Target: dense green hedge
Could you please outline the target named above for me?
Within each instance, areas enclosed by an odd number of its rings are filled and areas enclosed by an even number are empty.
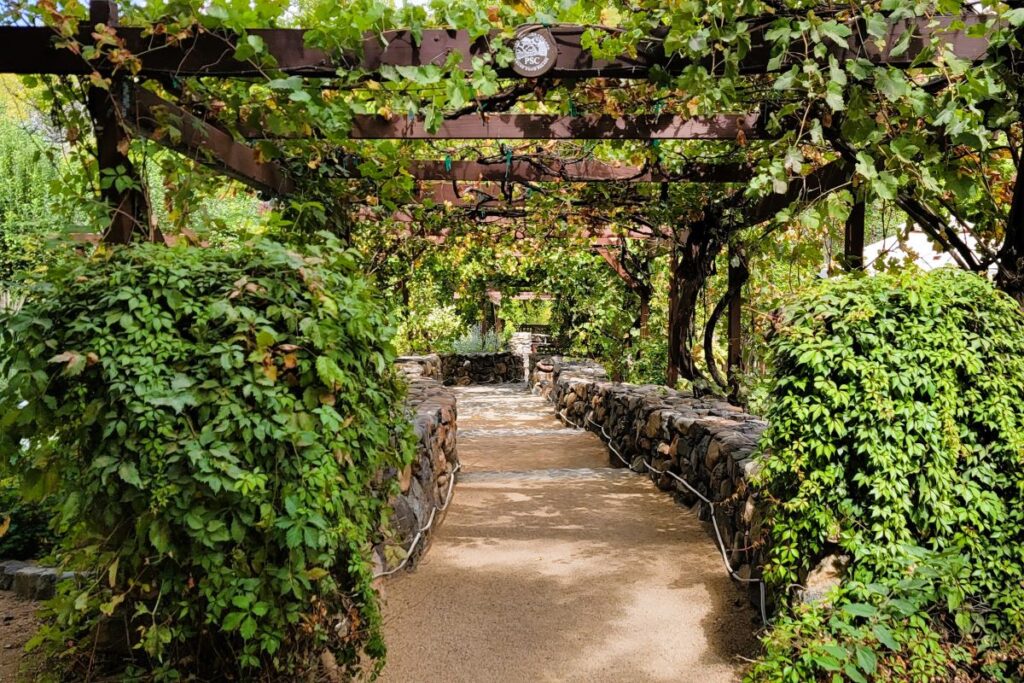
[[[1024,629],[1024,317],[1016,304],[980,277],[953,269],[932,272],[849,278],[825,282],[786,309],[771,347],[776,375],[764,444],[768,452],[760,483],[774,509],[767,580],[783,594],[829,551],[853,558],[842,587],[823,604],[785,609],[767,641],[767,655],[750,676],[753,681],[863,680],[1023,680],[1021,634]]]
[[[384,654],[368,556],[386,510],[381,471],[403,466],[410,454],[409,429],[402,416],[402,388],[393,371],[387,315],[359,273],[355,256],[328,238],[326,245],[299,252],[268,242],[229,251],[147,245],[101,253],[51,270],[20,313],[0,321],[0,407],[0,445],[23,477],[27,496],[57,500],[64,539],[60,554],[70,568],[91,572],[79,585],[66,585],[55,600],[52,639],[71,667],[89,663],[95,639],[133,643],[130,666],[171,679],[182,673],[218,680],[288,678],[311,666],[326,648],[344,664]]]

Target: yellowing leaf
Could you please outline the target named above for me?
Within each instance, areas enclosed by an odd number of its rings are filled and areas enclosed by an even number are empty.
[[[534,12],[533,4],[527,0],[512,0],[506,3],[515,11],[522,16],[531,16]]]
[[[113,598],[109,601],[100,605],[100,611],[107,616],[112,616],[117,607],[125,600],[126,594],[121,594],[111,597]]]
[[[109,586],[112,588],[116,585],[116,577],[119,564],[119,558],[116,558],[111,564],[108,569],[108,578]]]
[[[317,567],[306,571],[306,577],[312,581],[316,581],[326,577],[329,573],[327,570],[321,567]]]
[[[12,518],[8,515],[0,524],[0,538],[2,538],[9,530],[11,524]]]
[[[621,15],[618,9],[613,7],[605,7],[600,14],[600,23],[605,26],[610,27],[616,27],[620,25],[621,21]]]
[[[263,366],[265,376],[273,382],[277,382],[278,373],[277,366],[272,363]]]

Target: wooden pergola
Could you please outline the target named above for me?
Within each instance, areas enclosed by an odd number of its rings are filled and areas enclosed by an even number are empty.
[[[296,190],[296,180],[281,163],[264,160],[250,142],[273,136],[253,122],[220,120],[212,112],[167,100],[139,83],[152,80],[164,85],[179,77],[250,79],[264,76],[259,65],[233,57],[238,36],[224,31],[201,31],[179,42],[132,27],[118,27],[116,6],[112,0],[91,0],[88,24],[77,38],[90,44],[92,28],[100,23],[113,28],[117,40],[140,61],[135,79],[126,77],[106,57],[92,61],[59,46],[54,31],[43,27],[0,27],[0,73],[86,75],[97,72],[112,79],[111,91],[91,87],[87,104],[96,131],[99,171],[121,167],[134,174],[126,144],[133,135],[149,138],[270,196],[286,196]],[[482,111],[448,117],[436,132],[429,132],[422,120],[396,117],[356,116],[349,135],[350,139],[485,140],[753,140],[766,138],[767,111],[763,110],[693,118],[673,114],[561,116]],[[446,195],[456,183],[616,182],[623,183],[744,183],[755,173],[749,164],[692,162],[670,173],[660,168],[615,166],[592,160],[553,163],[519,158],[498,161],[414,160],[403,170],[422,183],[421,196],[437,201],[459,201],[462,194]],[[253,29],[246,34],[259,37],[276,63],[274,73],[328,81],[347,68],[379,73],[384,67],[419,66],[441,63],[454,53],[461,55],[461,69],[472,71],[474,57],[490,56],[492,41],[457,30],[425,29],[418,41],[410,30],[367,36],[359,53],[332,54],[307,46],[303,29]],[[515,63],[496,67],[500,77],[531,83],[536,79],[647,78],[654,72],[676,74],[693,63],[677,55],[666,54],[658,31],[641,43],[636,55],[600,60],[583,47],[584,26],[533,26],[519,27],[516,39],[529,34],[550,45],[554,53],[541,70]],[[840,62],[855,58],[907,70],[936,37],[961,59],[977,62],[987,58],[988,40],[971,35],[970,28],[989,19],[983,15],[890,21],[884,49],[855,30],[845,46],[829,45],[829,50]],[[747,207],[742,223],[752,226],[770,219],[794,202],[813,200],[850,183],[850,166],[840,161],[823,166],[792,185],[785,194],[773,195]],[[113,209],[113,221],[103,240],[125,244],[139,231],[151,233],[147,200],[137,189],[103,188],[103,198]],[[741,289],[745,274],[729,267],[728,364],[730,374],[741,366]],[[751,48],[738,64],[742,74],[769,74],[772,55],[766,33],[774,17],[751,22]],[[865,209],[857,203],[846,226],[845,263],[850,268],[862,267]],[[594,247],[629,287],[636,283],[614,254],[616,235],[594,235]],[[344,177],[359,178],[358,159],[349,156],[340,163]],[[161,123],[170,119],[181,134],[172,139],[160,133]],[[670,322],[670,349],[678,349],[683,333]],[[721,67],[712,55],[699,63],[715,74]],[[909,31],[908,47],[893,55],[893,49]],[[669,381],[676,381],[678,358],[672,357]],[[630,238],[662,237],[635,233]],[[669,297],[678,296],[675,280]]]

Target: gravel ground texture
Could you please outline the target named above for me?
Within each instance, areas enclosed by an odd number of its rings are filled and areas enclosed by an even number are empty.
[[[391,683],[543,681],[659,681],[711,683],[740,680],[747,659],[756,653],[757,616],[741,589],[728,579],[709,533],[695,515],[658,490],[647,478],[608,466],[607,450],[595,435],[569,430],[555,419],[550,403],[528,394],[522,385],[459,388],[459,452],[463,468],[452,505],[418,569],[385,583],[385,636],[390,652],[382,680]]]

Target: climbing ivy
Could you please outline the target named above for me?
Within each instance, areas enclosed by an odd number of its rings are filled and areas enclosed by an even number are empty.
[[[774,380],[764,441],[764,469],[758,481],[772,511],[766,581],[783,594],[829,552],[851,557],[845,581],[830,605],[786,612],[768,642],[769,662],[759,668],[754,680],[777,680],[767,674],[793,659],[785,680],[811,680],[832,671],[830,663],[853,655],[847,641],[878,645],[880,680],[905,680],[894,673],[922,667],[938,675],[962,667],[996,680],[1019,680],[1024,662],[1019,635],[1024,627],[1024,472],[1024,319],[1016,303],[981,277],[946,268],[924,275],[911,272],[834,280],[815,287],[786,308],[771,344]],[[836,646],[829,660],[810,656],[823,643]]]
[[[410,456],[408,427],[402,416],[402,388],[393,370],[388,316],[360,274],[357,257],[328,236],[323,246],[297,250],[266,241],[225,250],[149,245],[94,253],[55,267],[31,287],[25,308],[2,319],[0,335],[0,444],[28,499],[49,499],[58,509],[55,525],[63,538],[57,555],[65,568],[81,572],[79,580],[63,584],[51,607],[54,619],[43,633],[75,676],[123,664],[90,660],[97,643],[125,644],[127,662],[162,679],[188,674],[219,680],[301,674],[326,650],[344,665],[355,666],[362,650],[373,658],[384,655],[368,552],[378,537],[390,489],[381,478],[387,468],[402,468]]]

